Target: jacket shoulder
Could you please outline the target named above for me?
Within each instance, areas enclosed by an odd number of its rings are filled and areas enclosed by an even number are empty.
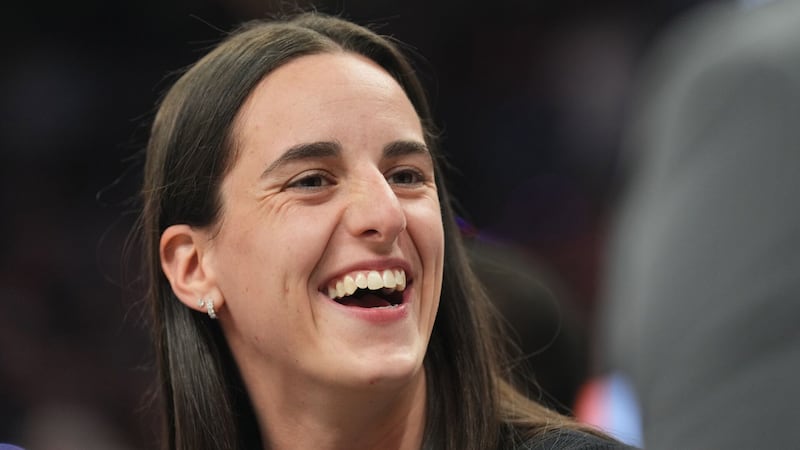
[[[508,450],[635,450],[635,447],[628,446],[615,440],[601,437],[575,430],[558,430],[545,433],[543,435],[535,437],[515,447],[512,447]]]

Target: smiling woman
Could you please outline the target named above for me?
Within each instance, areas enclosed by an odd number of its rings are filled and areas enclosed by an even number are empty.
[[[505,382],[489,304],[468,265],[443,179],[428,103],[410,64],[390,41],[345,20],[309,13],[287,21],[251,23],[237,31],[185,73],[162,100],[148,143],[141,228],[147,263],[164,417],[163,448],[176,449],[480,449],[537,448],[557,442],[556,448],[614,448],[617,444],[525,398]]]

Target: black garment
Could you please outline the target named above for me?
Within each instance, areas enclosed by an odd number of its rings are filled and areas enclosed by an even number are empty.
[[[549,432],[539,437],[530,440],[520,445],[509,447],[508,450],[633,450],[634,448],[616,441],[573,430],[559,430],[557,431]]]

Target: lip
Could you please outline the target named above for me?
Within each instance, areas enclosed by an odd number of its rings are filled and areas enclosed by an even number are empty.
[[[403,292],[402,301],[399,305],[392,307],[365,308],[356,306],[350,306],[339,303],[332,299],[326,294],[319,292],[317,293],[323,298],[323,302],[332,306],[335,310],[364,321],[379,324],[394,322],[406,318],[409,314],[412,296],[415,289],[414,282],[409,282],[406,288]]]
[[[323,298],[325,303],[330,304],[333,308],[350,316],[369,322],[380,324],[401,320],[409,315],[412,294],[415,290],[414,281],[414,274],[409,263],[401,258],[385,258],[387,259],[367,260],[358,262],[339,269],[334,275],[327,277],[325,282],[318,288],[318,294]],[[347,274],[356,271],[380,271],[398,268],[405,271],[407,279],[406,289],[402,292],[402,303],[393,307],[366,308],[341,304],[327,295],[327,287],[332,281],[342,277]]]

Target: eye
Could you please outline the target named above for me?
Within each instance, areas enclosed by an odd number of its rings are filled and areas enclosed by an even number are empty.
[[[286,186],[287,189],[314,190],[334,184],[330,176],[323,172],[313,172],[311,173],[305,173],[298,176],[291,180]]]
[[[410,168],[402,168],[391,173],[386,177],[390,184],[405,185],[416,185],[422,183],[425,179],[424,175],[418,170]]]

